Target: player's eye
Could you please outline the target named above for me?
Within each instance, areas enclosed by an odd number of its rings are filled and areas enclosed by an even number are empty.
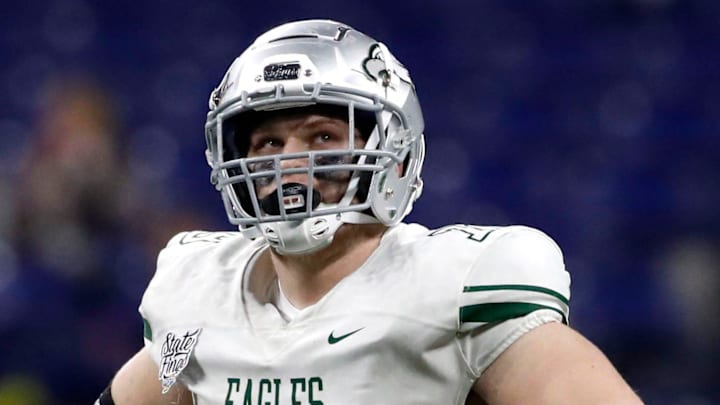
[[[282,147],[282,142],[277,138],[270,136],[264,136],[260,137],[254,137],[251,141],[250,150],[257,152],[261,152],[267,150],[271,150]]]
[[[345,138],[333,132],[326,131],[322,131],[315,134],[315,142],[320,145],[327,147],[341,146]]]

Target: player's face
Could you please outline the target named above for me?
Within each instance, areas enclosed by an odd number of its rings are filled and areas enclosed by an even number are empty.
[[[349,145],[349,125],[344,119],[319,114],[309,113],[274,117],[264,122],[250,134],[248,157],[255,157],[281,154],[338,149],[347,149]],[[346,190],[350,176],[349,171],[331,176],[318,176],[312,179],[314,188],[320,192],[324,203],[335,203],[339,202]],[[286,174],[282,178],[283,184],[290,183],[298,183],[309,185],[309,181],[307,173]],[[281,160],[281,169],[307,167],[308,159]],[[262,199],[274,191],[278,185],[271,183],[257,186],[258,197]],[[359,131],[355,129],[354,143],[355,148],[362,148],[365,142],[362,138]]]

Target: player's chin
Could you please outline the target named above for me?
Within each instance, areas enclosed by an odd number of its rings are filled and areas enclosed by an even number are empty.
[[[322,180],[317,187],[322,197],[321,202],[327,204],[335,204],[339,203],[344,196],[346,192],[347,188],[347,184],[342,184],[334,182],[327,184],[323,184]]]

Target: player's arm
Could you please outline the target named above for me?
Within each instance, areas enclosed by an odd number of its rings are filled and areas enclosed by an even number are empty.
[[[489,366],[476,381],[473,389],[489,404],[551,404],[555,405],[570,404],[611,404],[616,405],[643,404],[640,399],[627,384],[609,361],[597,347],[574,330],[560,323],[547,323],[532,330],[518,339]]]
[[[189,405],[193,403],[191,393],[179,383],[174,384],[168,393],[162,395],[162,387],[157,377],[158,373],[158,368],[151,358],[146,348],[143,348],[128,361],[118,372],[112,382],[110,392],[112,397],[108,399],[108,393],[104,394],[105,399],[98,400],[100,405]]]

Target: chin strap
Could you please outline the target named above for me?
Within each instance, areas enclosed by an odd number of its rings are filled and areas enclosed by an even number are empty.
[[[331,243],[338,228],[344,224],[363,224],[380,223],[375,217],[366,214],[355,212],[348,212],[309,218],[297,221],[283,221],[258,225],[259,232],[278,253],[284,255],[300,255],[312,253],[325,247]],[[326,204],[320,204],[321,207]]]
[[[368,224],[381,223],[378,219],[370,215],[357,212],[348,212],[326,216],[310,218],[298,221],[285,221],[258,225],[239,229],[247,239],[265,238],[273,248],[281,254],[294,255],[308,254],[318,250],[328,245],[332,242],[334,234],[342,224]],[[316,235],[319,227],[328,227],[321,235]]]
[[[341,222],[345,223],[354,224],[365,224],[380,223],[380,221],[375,217],[371,215],[359,212],[346,212],[339,214],[341,217]]]

